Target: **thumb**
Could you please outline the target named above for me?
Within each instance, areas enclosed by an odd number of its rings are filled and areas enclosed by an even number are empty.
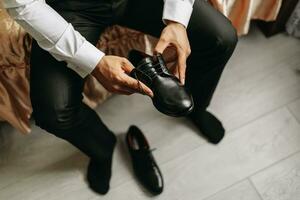
[[[126,87],[130,88],[135,91],[140,93],[144,93],[151,97],[153,97],[153,93],[152,90],[143,83],[131,77],[126,75],[127,74],[123,74],[122,76],[123,80],[123,84],[127,86]]]
[[[169,43],[164,40],[160,39],[157,44],[155,48],[155,52],[160,53],[162,54],[167,47],[168,47]]]

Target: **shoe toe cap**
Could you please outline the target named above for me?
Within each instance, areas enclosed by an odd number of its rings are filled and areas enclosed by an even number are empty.
[[[191,108],[192,106],[193,108],[193,100],[190,98],[186,98],[188,97],[184,98],[183,98],[181,102],[180,106],[182,110],[187,110]]]

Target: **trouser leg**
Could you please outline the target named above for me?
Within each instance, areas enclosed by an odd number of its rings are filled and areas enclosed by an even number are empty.
[[[95,111],[82,102],[83,96],[82,94],[85,80],[74,71],[67,67],[66,62],[59,62],[46,51],[40,48],[34,39],[32,46],[30,78],[30,94],[33,111],[32,115],[35,120],[36,125],[60,138],[64,139],[75,146],[90,157],[99,160],[105,159],[112,151],[115,138],[113,134],[101,120]],[[99,24],[89,20],[85,13],[70,10],[54,5],[53,7],[68,21],[73,24],[74,28],[78,31],[89,41],[95,45],[101,33],[106,26],[105,23]]]

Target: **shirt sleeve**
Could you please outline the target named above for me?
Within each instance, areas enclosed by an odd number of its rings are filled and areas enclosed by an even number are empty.
[[[187,28],[191,15],[193,9],[193,5],[195,0],[164,0],[164,4],[163,15],[162,19],[164,23],[165,24],[166,24],[166,20],[171,20],[182,24]]]
[[[71,23],[69,23],[43,0],[3,0],[4,6],[7,10],[8,14],[33,37],[41,48],[49,52],[53,57],[59,61],[65,61],[68,67],[72,69],[82,77],[84,77],[90,73],[91,73],[101,59],[105,54],[98,49],[84,38],[79,32],[75,30]]]

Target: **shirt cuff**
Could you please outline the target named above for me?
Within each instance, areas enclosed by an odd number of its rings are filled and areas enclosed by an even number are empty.
[[[190,3],[186,1],[178,0],[166,0],[164,6],[162,19],[164,24],[168,24],[166,22],[166,20],[171,20],[180,23],[186,27],[187,28],[192,12],[193,8],[193,5]]]
[[[84,41],[84,42],[80,48],[76,53],[72,59],[67,62],[67,66],[75,71],[83,78],[92,72],[102,58],[105,54],[89,42],[88,41]]]

